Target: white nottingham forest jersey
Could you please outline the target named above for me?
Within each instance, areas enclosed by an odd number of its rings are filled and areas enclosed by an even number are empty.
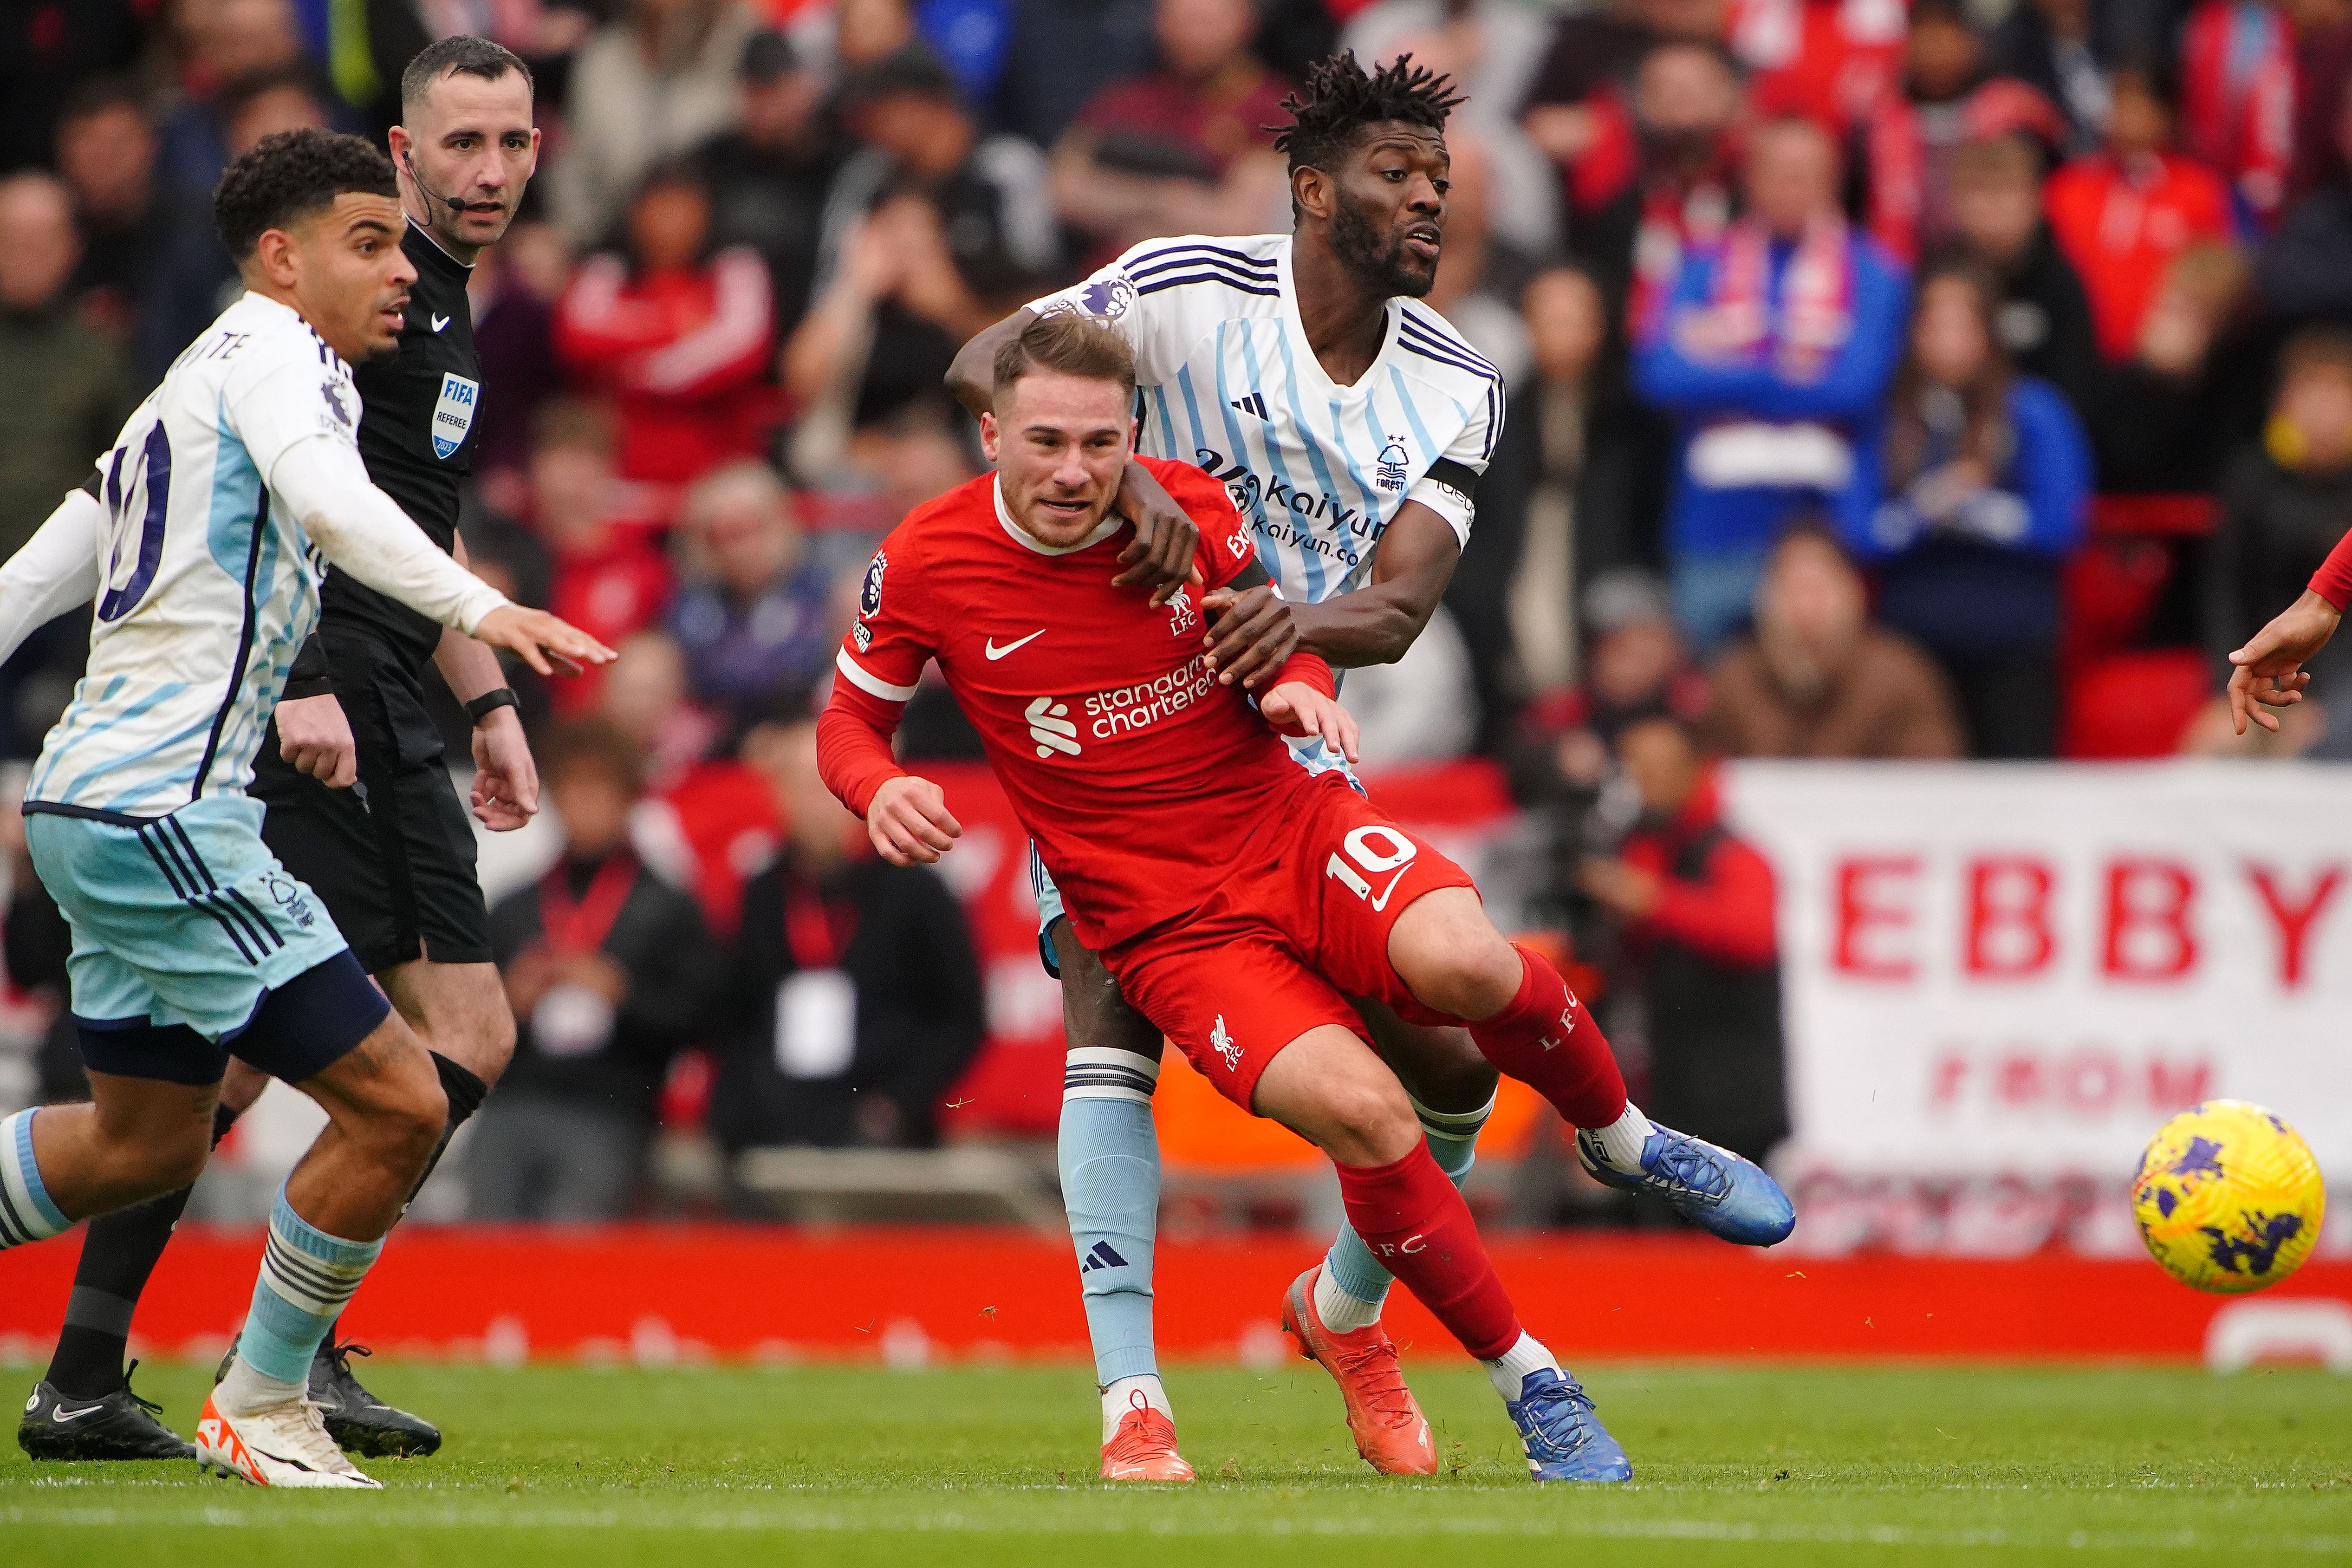
[[[1194,463],[1223,481],[1256,533],[1260,560],[1287,597],[1312,603],[1361,584],[1380,534],[1407,498],[1431,506],[1467,542],[1473,513],[1472,494],[1503,430],[1505,393],[1501,376],[1433,310],[1414,300],[1390,300],[1386,342],[1370,369],[1350,387],[1334,384],[1309,347],[1295,302],[1289,235],[1234,237],[1188,237],[1141,243],[1081,284],[1034,303],[1038,313],[1076,312],[1107,321],[1137,353],[1141,423],[1138,444],[1143,454]]]
[[[353,447],[360,405],[348,368],[292,309],[248,291],[182,353],[99,463],[100,499],[109,514],[100,545],[102,572],[87,669],[66,712],[48,736],[26,792],[27,799],[135,816],[160,816],[204,795],[240,794],[296,651],[317,623],[321,563],[294,517],[269,495],[268,479],[280,456],[300,442],[320,437]]]

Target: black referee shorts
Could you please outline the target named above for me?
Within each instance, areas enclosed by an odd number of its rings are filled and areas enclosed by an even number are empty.
[[[359,961],[373,974],[425,956],[446,964],[493,962],[470,818],[449,777],[416,674],[392,650],[365,638],[329,644],[335,689],[354,732],[360,776],[356,789],[331,789],[284,762],[274,721],[266,734],[251,793],[268,807],[262,837],[282,864],[320,895]]]

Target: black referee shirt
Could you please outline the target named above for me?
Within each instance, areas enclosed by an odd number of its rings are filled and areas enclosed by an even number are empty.
[[[354,367],[354,381],[363,404],[357,441],[369,476],[445,551],[453,550],[459,513],[461,479],[471,472],[481,380],[467,289],[470,268],[455,260],[413,219],[402,243],[416,270],[396,352]],[[322,616],[330,637],[361,630],[390,644],[404,666],[416,671],[430,658],[443,634],[441,625],[337,572],[330,572],[322,594]]]

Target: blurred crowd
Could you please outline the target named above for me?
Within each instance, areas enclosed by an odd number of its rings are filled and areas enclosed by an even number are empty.
[[[548,1174],[591,1143],[631,1169],[664,1095],[690,1097],[723,1141],[918,1144],[983,1029],[971,940],[942,883],[874,865],[813,776],[808,726],[873,543],[911,507],[979,470],[975,434],[940,384],[971,332],[1147,237],[1286,228],[1287,189],[1270,131],[1309,60],[1345,47],[1369,66],[1408,51],[1462,84],[1444,261],[1430,301],[1507,374],[1513,402],[1445,608],[1402,663],[1349,674],[1372,764],[1494,756],[1549,846],[1529,907],[1625,973],[1619,994],[1706,995],[1716,1034],[1657,1059],[1764,1061],[1652,1086],[1660,1115],[1759,1153],[1780,1135],[1769,872],[1717,821],[1708,758],[2114,758],[2184,751],[2352,756],[2352,722],[2315,700],[2242,741],[2212,705],[2224,655],[2291,599],[2352,517],[2352,0],[23,0],[0,12],[0,555],[21,544],[236,283],[208,211],[225,162],[273,131],[325,124],[377,136],[396,119],[399,68],[433,36],[484,32],[531,62],[547,148],[520,219],[471,281],[486,389],[464,533],[478,567],[625,650],[607,676],[521,687],[568,843],[557,870],[495,912],[524,1039],[518,1066],[482,1120],[484,1212],[605,1212],[626,1196]],[[0,754],[27,757],[67,699],[85,632],[60,621],[0,669]],[[935,685],[909,710],[908,758],[976,756],[975,739]],[[929,944],[926,994],[864,978],[861,946]],[[671,1069],[682,1046],[717,1039],[697,1083]],[[1667,1100],[1719,1093],[1726,1123]]]

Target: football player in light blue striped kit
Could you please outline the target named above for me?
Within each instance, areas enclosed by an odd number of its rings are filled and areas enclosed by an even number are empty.
[[[551,616],[516,606],[438,550],[367,477],[354,437],[359,406],[348,363],[394,347],[414,269],[399,246],[404,223],[391,163],[364,141],[319,131],[268,137],[229,167],[215,195],[215,217],[247,290],[181,355],[98,467],[0,573],[0,658],[54,615],[97,600],[87,671],[34,767],[24,806],[31,858],[72,926],[71,998],[93,1102],[26,1110],[0,1121],[0,1247],[18,1245],[191,1182],[205,1162],[222,1075],[231,1053],[299,1088],[329,1112],[329,1124],[280,1191],[236,1360],[198,1421],[197,1455],[205,1467],[268,1486],[373,1488],[331,1441],[303,1389],[316,1344],[366,1272],[441,1132],[446,1107],[430,1057],[361,970],[317,896],[278,865],[259,837],[263,807],[247,795],[256,752],[296,651],[316,624],[325,563],[534,666],[606,662],[611,651]]]
[[[998,345],[1041,312],[1073,311],[1104,321],[1128,340],[1138,356],[1139,451],[1195,463],[1223,480],[1252,531],[1217,545],[1257,553],[1274,585],[1210,595],[1212,664],[1253,687],[1301,642],[1341,668],[1395,661],[1437,606],[1474,522],[1473,493],[1501,434],[1507,394],[1499,373],[1421,299],[1435,280],[1450,169],[1442,132],[1454,99],[1447,80],[1403,58],[1368,75],[1348,53],[1318,63],[1276,147],[1288,154],[1294,219],[1292,234],[1146,241],[1075,288],[1037,301],[967,343],[950,375],[950,387],[974,414],[989,408],[989,372]],[[1105,1479],[1188,1479],[1152,1347],[1150,1272],[1160,1173],[1150,1109],[1161,1042],[1126,1005],[1099,960],[1076,943],[1053,884],[1032,853],[1044,953],[1063,982],[1068,1053],[1058,1157],[1103,1397]],[[1283,1304],[1284,1325],[1339,1384],[1360,1455],[1384,1473],[1433,1473],[1434,1447],[1378,1318],[1392,1278],[1345,1226],[1324,1260],[1295,1280]],[[1610,1126],[1578,1130],[1580,1156],[1602,1182],[1654,1193],[1728,1240],[1769,1237],[1786,1201],[1759,1169],[1652,1124],[1632,1105]],[[1378,1005],[1359,1004],[1379,1048],[1413,1096],[1433,1157],[1459,1183],[1493,1103],[1497,1076],[1464,1030],[1413,1027]],[[1139,531],[1129,557],[1190,560],[1188,526],[1160,487],[1131,463],[1120,500]],[[1300,763],[1317,773],[1347,765],[1318,741],[1294,742]],[[1495,1374],[1507,1399],[1518,1385],[1508,1371]]]

